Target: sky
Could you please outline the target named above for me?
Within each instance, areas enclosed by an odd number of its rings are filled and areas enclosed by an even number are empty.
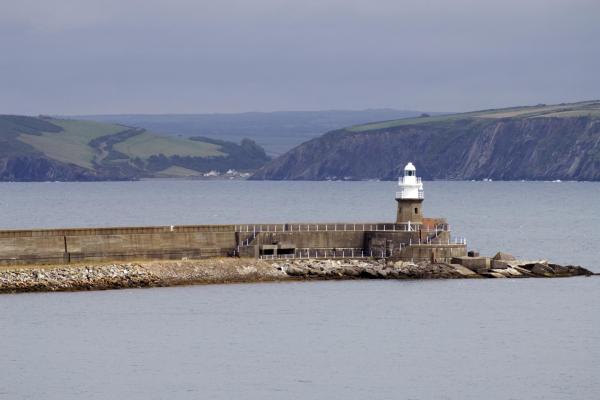
[[[390,108],[430,111],[465,111],[507,106],[600,99],[600,0],[327,0],[0,0],[0,114],[29,114],[193,113],[298,110]]]

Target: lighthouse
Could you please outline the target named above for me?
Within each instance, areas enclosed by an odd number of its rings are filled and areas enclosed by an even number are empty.
[[[424,198],[423,185],[420,177],[416,177],[416,167],[410,162],[404,167],[404,175],[399,178],[399,190],[396,194],[396,200],[398,204],[397,219],[396,224],[409,224],[407,223],[421,224],[423,217],[422,205]]]

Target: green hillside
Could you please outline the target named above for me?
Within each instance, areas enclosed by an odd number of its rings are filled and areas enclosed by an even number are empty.
[[[497,109],[486,110],[437,116],[430,116],[392,120],[353,126],[345,129],[352,132],[361,132],[391,128],[403,126],[436,123],[448,123],[454,121],[466,119],[493,119],[516,118],[537,118],[544,117],[548,118],[557,117],[600,117],[600,101],[587,101],[575,103],[566,103],[555,105],[548,105],[542,104],[534,106],[525,106]]]
[[[119,143],[114,146],[115,150],[119,151],[133,158],[139,157],[145,159],[154,155],[163,154],[166,156],[173,156],[177,155],[181,156],[204,157],[221,157],[227,155],[221,151],[221,147],[215,144],[211,143],[158,135],[146,131],[138,135],[131,137]]]
[[[17,139],[31,146],[35,149],[43,153],[48,157],[52,159],[67,163],[71,163],[86,168],[93,168],[93,162],[96,155],[93,148],[89,144],[90,141],[99,137],[107,135],[113,135],[126,129],[122,126],[83,121],[52,119],[51,123],[62,130],[52,132],[42,131],[34,134],[26,133],[21,133]]]
[[[240,145],[233,143],[200,138],[185,138],[162,136],[142,129],[121,125],[78,120],[20,116],[0,115],[0,180],[93,180],[136,179],[152,177],[174,177],[199,175],[210,170],[225,171],[231,169],[250,172],[263,165],[268,159],[263,150],[244,142]]]

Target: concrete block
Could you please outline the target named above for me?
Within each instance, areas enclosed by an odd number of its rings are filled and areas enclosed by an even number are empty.
[[[473,271],[459,264],[448,264],[452,267],[459,273],[464,276],[476,276],[477,274]]]
[[[498,252],[493,258],[493,260],[498,260],[513,261],[517,259],[512,255],[507,253],[502,252]]]
[[[487,257],[453,257],[450,263],[463,265],[465,267],[475,271],[485,270],[489,270],[491,265],[491,260]]]

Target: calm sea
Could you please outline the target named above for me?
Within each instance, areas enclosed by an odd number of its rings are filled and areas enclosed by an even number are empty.
[[[365,281],[223,285],[96,292],[0,295],[0,399],[235,399],[592,399],[600,393],[600,294],[600,278],[461,281]],[[394,182],[248,182],[150,181],[115,183],[0,183],[0,228],[10,228],[316,221],[392,221],[395,215]],[[483,182],[425,182],[425,214],[447,217],[456,236],[468,238],[470,246],[488,255],[501,250],[526,258],[547,258],[555,262],[581,264],[600,273],[600,183]]]

